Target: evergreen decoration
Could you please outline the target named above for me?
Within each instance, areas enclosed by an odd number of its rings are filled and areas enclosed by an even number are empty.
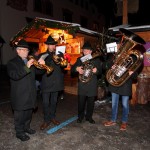
[[[13,46],[15,43],[16,42],[21,38],[26,38],[26,34],[25,33],[29,31],[31,29],[36,29],[38,33],[38,31],[41,31],[46,33],[44,34],[48,34],[48,30],[45,30],[46,28],[61,29],[66,31],[70,34],[74,36],[77,31],[79,30],[79,26],[72,26],[72,24],[66,24],[62,22],[56,22],[48,20],[38,19],[40,18],[35,18],[32,22],[27,25],[14,36],[10,41],[10,45]]]

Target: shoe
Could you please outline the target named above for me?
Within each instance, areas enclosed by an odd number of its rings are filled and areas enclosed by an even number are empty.
[[[110,121],[108,121],[104,123],[104,126],[112,126],[116,125],[116,122]]]
[[[82,123],[82,119],[78,118],[77,121],[77,123]]]
[[[60,123],[60,122],[54,119],[51,119],[51,122],[55,125],[59,125]]]
[[[92,119],[87,119],[85,120],[90,122],[88,123],[95,124],[95,121]]]
[[[25,129],[24,131],[29,134],[35,134],[37,132],[35,130],[28,128],[30,129]]]
[[[43,130],[47,128],[50,124],[50,122],[45,122],[40,126],[40,130]]]
[[[25,134],[19,134],[21,135],[16,135],[16,137],[22,141],[27,141],[31,138],[27,135]]]
[[[121,131],[125,131],[127,127],[127,123],[122,123],[120,129]]]

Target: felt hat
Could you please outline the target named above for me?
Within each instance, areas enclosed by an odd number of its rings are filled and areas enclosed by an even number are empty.
[[[93,51],[93,49],[90,43],[89,42],[85,42],[82,48],[83,49],[88,49],[92,51]]]
[[[56,45],[58,43],[49,35],[45,43],[45,44],[52,45]]]
[[[25,48],[29,48],[29,46],[27,42],[23,39],[21,39],[15,46],[16,48],[19,47]]]

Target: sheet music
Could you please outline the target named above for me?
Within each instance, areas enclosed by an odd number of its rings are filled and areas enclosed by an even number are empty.
[[[60,52],[64,54],[66,49],[66,46],[57,46],[56,49],[56,53],[54,54],[58,55],[59,53]]]
[[[80,58],[81,61],[84,62],[88,60],[92,59],[92,55],[91,54],[87,54],[89,55],[86,55]]]
[[[45,60],[45,58],[50,54],[45,53],[47,54],[44,54],[39,58]]]

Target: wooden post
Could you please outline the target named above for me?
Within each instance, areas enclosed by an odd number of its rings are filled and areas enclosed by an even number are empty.
[[[121,24],[128,24],[128,0],[123,0],[123,21],[122,19],[123,23]]]

